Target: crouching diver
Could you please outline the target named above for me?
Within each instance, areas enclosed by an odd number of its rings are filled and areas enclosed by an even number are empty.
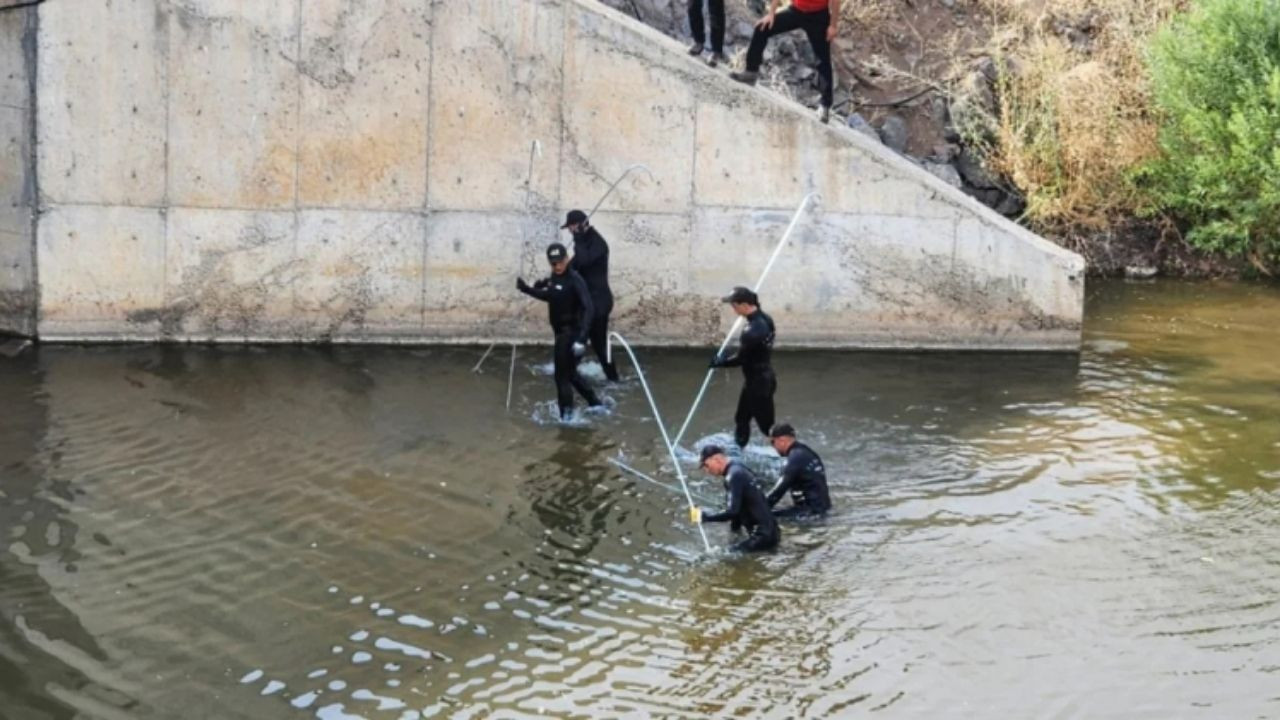
[[[577,372],[577,360],[585,353],[585,344],[593,315],[593,307],[585,282],[578,273],[569,268],[569,258],[565,245],[554,243],[547,247],[546,255],[553,272],[548,278],[538,281],[531,287],[521,278],[516,278],[517,289],[530,296],[548,303],[549,319],[554,335],[554,374],[561,420],[568,419],[574,406],[573,393],[574,388],[593,407],[601,406],[601,401]]]
[[[710,444],[701,450],[701,467],[711,474],[724,477],[724,484],[728,494],[728,508],[722,513],[706,514],[699,508],[693,508],[691,514],[694,522],[730,522],[734,530],[741,526],[748,531],[748,537],[734,544],[730,549],[736,552],[752,552],[773,549],[779,544],[780,530],[764,496],[756,484],[754,474],[743,465],[728,459],[723,448]]]
[[[768,494],[766,499],[771,509],[789,492],[792,502],[791,507],[772,511],[776,517],[820,517],[832,508],[822,459],[811,448],[797,441],[794,428],[784,422],[773,427],[770,433],[771,443],[774,449],[787,460],[779,481]]]
[[[713,356],[709,366],[715,368],[741,366],[744,377],[744,381],[735,415],[735,443],[744,449],[750,439],[751,421],[755,420],[762,433],[768,434],[774,422],[775,413],[773,397],[777,387],[777,380],[771,365],[771,351],[775,338],[775,326],[772,318],[760,309],[758,295],[749,289],[741,286],[734,288],[731,294],[721,299],[730,305],[735,313],[745,318],[746,324],[740,335],[738,351],[729,357]]]

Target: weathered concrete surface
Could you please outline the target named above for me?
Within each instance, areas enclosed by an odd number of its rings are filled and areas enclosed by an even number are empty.
[[[34,82],[37,23],[37,11],[31,7],[7,7],[0,2],[0,334],[35,335],[36,329],[37,288],[34,257],[36,177],[34,161]]]
[[[560,212],[571,206],[590,207],[629,164],[646,163],[654,175],[631,175],[594,219],[612,245],[617,327],[637,342],[697,344],[716,342],[732,319],[715,301],[730,285],[753,283],[802,196],[815,190],[823,196],[775,267],[762,296],[781,326],[781,345],[1072,350],[1079,345],[1084,282],[1082,259],[1011,224],[918,167],[846,127],[819,125],[806,110],[763,91],[740,86],[683,54],[679,44],[591,0],[312,0],[266,4],[225,0],[133,0],[91,4],[47,3],[40,9],[39,116],[41,191],[48,212],[38,229],[44,339],[116,339],[414,341],[542,340],[545,313],[512,288],[516,273],[542,272],[541,247],[556,237]],[[544,152],[529,166],[534,139]]]

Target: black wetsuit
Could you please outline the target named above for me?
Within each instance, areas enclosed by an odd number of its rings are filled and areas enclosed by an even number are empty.
[[[778,545],[780,538],[780,530],[776,519],[770,511],[766,498],[759,488],[751,471],[739,463],[731,462],[727,468],[724,483],[729,496],[728,507],[724,512],[702,515],[702,522],[730,522],[735,529],[740,526],[746,528],[749,534],[747,538],[733,545],[731,549],[735,551],[748,552],[772,549]]]
[[[603,237],[591,226],[584,233],[574,233],[574,252],[570,267],[579,273],[585,281],[591,297],[594,311],[589,330],[590,343],[608,379],[616,382],[619,378],[614,364],[607,362],[607,344],[609,319],[613,308],[613,297],[608,280],[609,248]]]
[[[592,315],[592,302],[585,283],[580,275],[571,269],[560,275],[554,274],[530,287],[521,280],[517,289],[537,299],[548,303],[549,319],[554,335],[554,354],[555,380],[561,417],[566,417],[573,408],[573,388],[592,406],[600,405],[599,399],[577,372],[577,361],[571,346],[576,342],[585,343]]]
[[[787,461],[778,484],[768,493],[767,500],[770,507],[775,506],[783,496],[789,493],[793,503],[792,507],[774,511],[774,516],[781,517],[815,516],[825,514],[831,507],[824,466],[820,457],[808,446],[795,442],[791,446],[786,457]]]
[[[771,366],[771,350],[775,337],[774,321],[763,310],[758,309],[746,318],[746,326],[740,335],[738,351],[732,356],[718,361],[714,366],[721,367],[741,366],[745,380],[735,415],[735,440],[739,447],[746,447],[750,437],[750,423],[754,418],[761,431],[767,435],[774,422],[775,413],[773,397],[777,387],[776,377]]]

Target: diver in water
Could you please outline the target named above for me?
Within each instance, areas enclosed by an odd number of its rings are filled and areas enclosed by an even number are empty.
[[[608,361],[607,344],[609,320],[614,301],[608,279],[609,255],[609,246],[601,235],[590,223],[587,215],[582,210],[573,210],[568,213],[562,229],[569,229],[573,236],[573,256],[569,267],[581,275],[586,284],[592,300],[594,313],[590,324],[589,335],[590,343],[608,380],[615,383],[620,379],[615,365]]]
[[[577,372],[577,361],[585,352],[585,345],[593,312],[592,302],[584,280],[578,273],[571,269],[566,248],[561,243],[552,243],[545,253],[553,271],[548,278],[538,281],[531,287],[521,278],[517,278],[516,288],[525,294],[548,303],[549,319],[554,335],[554,374],[561,420],[567,420],[572,412],[574,388],[593,407],[601,406],[601,401]]]
[[[762,432],[768,434],[773,424],[775,414],[773,397],[777,387],[776,377],[771,366],[771,351],[775,338],[775,327],[772,318],[760,309],[758,296],[747,287],[734,287],[731,294],[722,298],[722,302],[730,304],[734,312],[746,319],[746,325],[740,334],[738,351],[729,357],[714,356],[709,364],[711,368],[741,367],[745,379],[735,415],[735,443],[744,449],[750,438],[752,420],[754,419]]]
[[[724,477],[724,484],[729,496],[727,509],[722,513],[706,514],[699,508],[693,508],[690,513],[694,522],[730,522],[733,529],[741,527],[748,531],[748,537],[734,544],[730,549],[737,552],[752,552],[774,549],[780,541],[780,530],[776,519],[770,511],[767,501],[757,485],[753,473],[739,462],[729,460],[723,448],[713,445],[702,448],[700,466],[711,474]]]
[[[831,504],[825,472],[825,468],[821,459],[811,448],[797,441],[794,428],[790,424],[782,423],[773,427],[770,433],[771,443],[774,449],[787,460],[780,479],[766,497],[769,507],[774,507],[785,494],[791,494],[792,507],[772,511],[776,517],[820,517],[831,509]]]

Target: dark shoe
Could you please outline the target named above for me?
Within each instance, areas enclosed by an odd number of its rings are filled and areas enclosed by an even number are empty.
[[[698,56],[702,54],[704,48],[702,43],[694,43],[688,50],[688,54],[692,56]]]
[[[828,123],[830,118],[831,108],[826,106],[820,106],[818,113],[819,119],[821,123],[826,124]]]
[[[727,63],[727,59],[723,52],[714,52],[708,57],[707,62],[708,65],[713,68],[722,63]]]
[[[729,74],[730,78],[738,82],[748,85],[754,86],[757,82],[759,75],[757,71],[742,70],[744,71],[734,71]]]

